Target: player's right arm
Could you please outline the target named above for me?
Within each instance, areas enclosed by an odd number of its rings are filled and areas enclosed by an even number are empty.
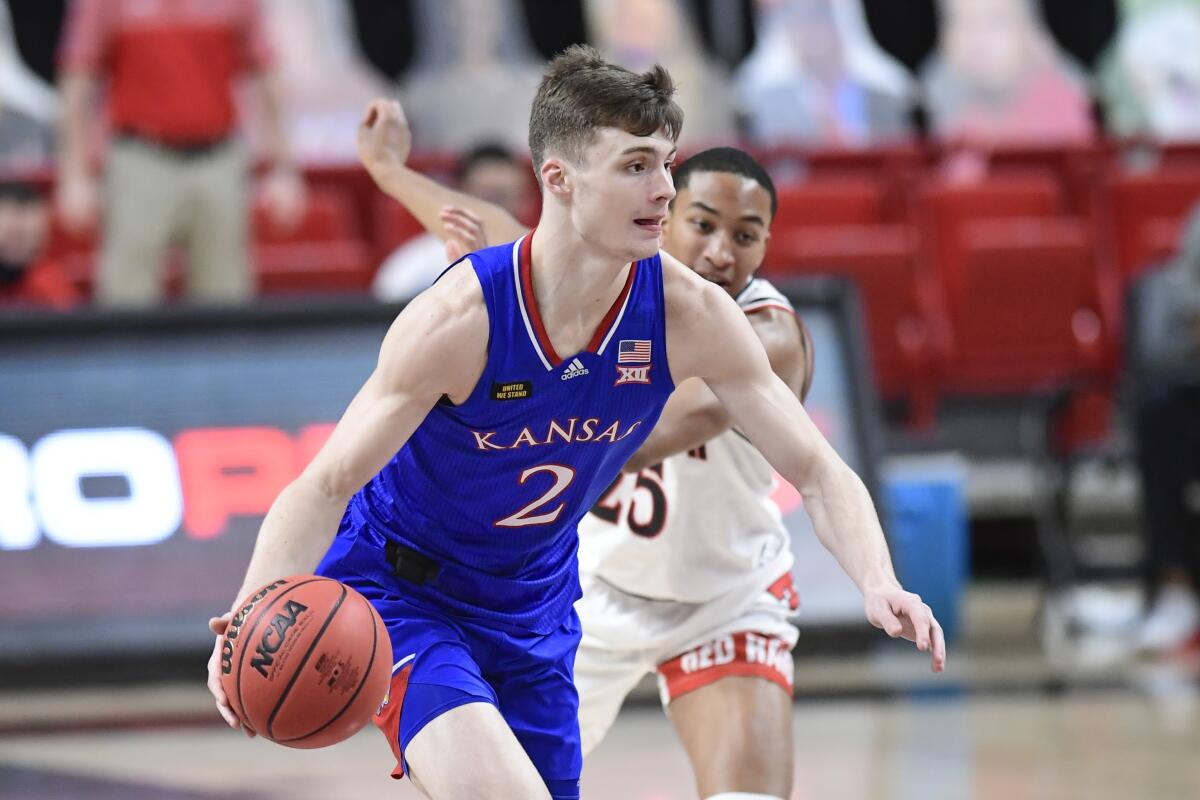
[[[408,167],[406,163],[411,150],[411,131],[400,104],[392,100],[377,99],[369,104],[358,131],[357,145],[360,161],[382,191],[402,204],[427,230],[445,241],[455,235],[452,223],[448,225],[443,210],[450,206],[465,209],[479,219],[487,242],[513,241],[529,230],[501,207],[447,187]]]
[[[234,599],[234,607],[250,591],[281,576],[312,573],[330,544],[350,498],[400,450],[440,398],[447,395],[453,403],[467,400],[484,369],[489,329],[487,312],[478,280],[469,262],[452,268],[435,286],[412,301],[395,320],[383,342],[376,368],[346,409],[331,436],[302,474],[279,494],[263,521],[242,586]],[[219,683],[219,636],[209,667],[209,687],[223,716],[234,728],[240,725],[228,704]],[[224,633],[224,617],[209,623],[215,634]]]

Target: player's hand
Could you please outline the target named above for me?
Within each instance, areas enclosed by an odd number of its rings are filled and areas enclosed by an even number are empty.
[[[487,243],[483,220],[467,209],[454,206],[447,206],[442,208],[439,215],[447,235],[445,247],[449,263],[454,263],[468,253],[487,248]]]
[[[864,596],[866,616],[871,623],[894,638],[902,638],[914,642],[920,652],[930,652],[932,672],[939,673],[945,669],[946,650],[943,632],[940,625],[934,617],[930,608],[918,595],[897,587],[865,591]]]
[[[55,197],[57,214],[68,232],[79,235],[85,234],[94,230],[99,216],[99,190],[96,178],[86,173],[64,175],[58,187]]]
[[[386,167],[404,166],[410,154],[412,145],[412,136],[410,127],[399,102],[393,100],[377,99],[369,104],[358,130],[357,139],[357,148],[360,160],[369,172]]]
[[[252,729],[244,725],[236,715],[229,704],[228,699],[221,685],[221,651],[225,632],[229,625],[232,618],[232,612],[226,612],[223,616],[211,618],[208,624],[209,628],[216,636],[213,652],[208,663],[208,676],[207,685],[216,702],[218,711],[228,724],[235,729],[241,728],[247,736],[253,738],[256,734]]]

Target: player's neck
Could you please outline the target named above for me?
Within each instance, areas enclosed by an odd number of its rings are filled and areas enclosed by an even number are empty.
[[[532,288],[539,317],[555,351],[563,358],[582,351],[594,337],[605,316],[620,294],[629,275],[629,262],[622,262],[611,253],[597,252],[597,248],[588,247],[571,226],[546,226],[545,215],[533,236],[531,244],[531,266]]]
[[[544,217],[534,234],[531,250],[531,265],[535,294],[541,311],[547,322],[561,312],[568,316],[594,304],[609,301],[619,292],[624,282],[629,261],[587,244],[571,224],[557,225]]]

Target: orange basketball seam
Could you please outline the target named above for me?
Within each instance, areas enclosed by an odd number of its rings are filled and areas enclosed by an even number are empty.
[[[247,631],[239,633],[239,637],[245,636],[241,644],[235,671],[236,679],[237,699],[242,712],[243,723],[247,722],[246,718],[247,714],[242,691],[242,669],[245,659],[245,655],[248,650],[246,643],[250,641],[251,636],[265,617],[266,611],[275,606],[277,602],[291,592],[305,585],[327,579],[319,577],[314,577],[289,586],[265,606],[257,610],[253,624]]]
[[[267,736],[274,741],[273,724],[276,717],[282,707],[295,683],[300,676],[309,658],[319,643],[322,636],[340,609],[347,592],[345,586],[339,583],[341,594],[319,630],[313,638],[307,651],[295,668],[287,685],[281,693],[274,708],[268,718],[267,723]]]
[[[320,727],[301,736],[275,740],[279,743],[291,742],[317,735],[338,720],[352,705],[366,685],[371,674],[371,669],[374,665],[375,656],[378,648],[378,627],[375,623],[375,612],[369,601],[360,595],[357,596],[367,605],[372,632],[372,649],[368,661],[367,670],[351,696],[340,710]]]

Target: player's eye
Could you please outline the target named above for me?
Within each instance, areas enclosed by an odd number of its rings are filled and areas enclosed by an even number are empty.
[[[627,170],[635,174],[641,173],[645,171],[645,165],[642,161],[632,162],[629,166],[628,164]]]
[[[709,234],[714,230],[714,226],[709,221],[699,219],[693,220],[693,224],[698,231],[703,234]]]
[[[746,246],[752,245],[758,241],[758,237],[753,234],[745,232],[739,232],[736,236],[736,241],[740,244]]]

